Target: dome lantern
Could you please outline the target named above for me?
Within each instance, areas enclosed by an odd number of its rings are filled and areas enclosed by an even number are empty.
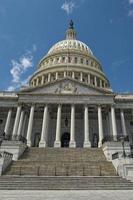
[[[70,40],[68,39],[72,40],[70,39],[76,39],[76,32],[74,28],[74,24],[72,20],[71,20],[69,24],[69,28],[66,32],[66,39]]]

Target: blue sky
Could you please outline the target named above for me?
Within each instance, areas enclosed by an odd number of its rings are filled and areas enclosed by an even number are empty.
[[[64,39],[64,35],[67,28],[69,20],[73,19],[77,33],[77,39],[78,39],[86,43],[92,50],[94,54],[102,63],[104,71],[108,78],[114,91],[117,92],[133,92],[133,0],[58,0],[0,0],[0,90],[13,90],[26,83],[27,80],[35,70],[39,61],[47,52],[52,45],[58,41]]]

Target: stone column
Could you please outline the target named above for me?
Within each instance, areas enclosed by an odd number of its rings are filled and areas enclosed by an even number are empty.
[[[127,137],[125,136],[127,136],[127,132],[125,123],[124,110],[121,109],[120,112],[121,120],[122,132],[123,136]]]
[[[12,136],[12,139],[15,140],[17,136],[18,127],[20,118],[21,111],[21,107],[20,104],[17,108],[17,111],[14,124]]]
[[[91,144],[89,138],[89,122],[88,111],[88,107],[89,106],[85,105],[84,112],[84,147],[91,147]]]
[[[58,72],[56,72],[56,76],[55,78],[57,81],[58,77]]]
[[[47,128],[48,120],[48,106],[47,104],[44,108],[43,119],[42,128],[41,135],[41,139],[39,145],[39,147],[46,147],[47,145],[47,141],[45,140],[47,140],[46,136],[47,138],[47,134],[48,126]]]
[[[115,141],[117,141],[117,133],[116,122],[115,111],[114,106],[111,106],[111,119],[112,125],[113,139]]]
[[[94,79],[95,85],[97,88],[97,77],[95,75]]]
[[[75,76],[75,73],[73,71],[72,73],[72,77],[74,80]]]
[[[80,80],[82,83],[83,79],[83,74],[84,73],[80,72]]]
[[[101,106],[98,106],[98,124],[99,136],[99,140],[98,147],[101,147],[102,146],[103,134],[103,126],[102,117],[102,113]]]
[[[5,133],[5,137],[8,139],[10,133],[9,130],[10,125],[11,121],[12,111],[12,109],[9,109],[6,122],[4,131]]]
[[[75,105],[71,105],[71,121],[70,134],[70,140],[69,147],[74,147],[75,148],[76,147],[75,136]]]
[[[33,121],[34,115],[34,105],[32,105],[30,111],[29,121],[28,125],[27,136],[27,145],[30,147],[32,144],[31,138],[32,134]]]
[[[51,76],[50,72],[48,75],[48,82],[50,82]]]
[[[88,74],[88,84],[90,84],[90,74]]]
[[[56,138],[54,143],[54,147],[61,147],[61,143],[60,139],[61,135],[61,105],[58,105],[57,116],[56,130]]]
[[[18,140],[21,138],[22,128],[24,120],[24,110],[22,110],[21,113],[20,120],[18,128],[17,137]]]
[[[42,84],[43,86],[44,82],[44,75],[42,75],[41,85]]]
[[[64,72],[64,77],[66,77],[66,73],[67,74],[65,70]]]

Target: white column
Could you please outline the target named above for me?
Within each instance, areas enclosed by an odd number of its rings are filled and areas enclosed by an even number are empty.
[[[84,147],[91,147],[91,144],[89,138],[89,122],[88,111],[88,107],[89,106],[85,105],[84,112]]]
[[[61,105],[58,105],[57,116],[56,130],[56,138],[54,143],[54,147],[60,147],[61,145],[60,136],[61,138]]]
[[[122,132],[123,136],[127,137],[125,136],[127,136],[127,132],[125,123],[124,110],[121,109],[120,112],[121,120]]]
[[[70,134],[70,140],[69,147],[76,147],[75,136],[75,105],[71,105],[71,121]]]
[[[9,129],[11,121],[12,111],[12,109],[9,109],[6,122],[4,131],[5,133],[6,138],[8,138],[10,133],[9,134]]]
[[[58,72],[56,72],[56,81],[58,78]]]
[[[102,146],[103,134],[103,126],[102,117],[102,113],[101,106],[98,106],[98,124],[99,136],[99,140],[98,147],[101,147]]]
[[[95,75],[94,79],[95,85],[97,88],[97,77]]]
[[[43,119],[42,128],[41,135],[41,139],[39,145],[39,147],[46,147],[47,145],[47,141],[45,140],[47,140],[48,126],[47,127],[48,123],[48,106],[47,104],[44,108]]]
[[[20,117],[21,112],[21,108],[20,104],[17,108],[17,111],[14,124],[12,136],[12,139],[15,140],[17,135],[18,128]]]
[[[42,84],[43,86],[44,82],[44,75],[42,75],[41,85]]]
[[[30,114],[28,126],[27,135],[27,145],[30,147],[32,144],[31,138],[32,134],[33,121],[34,115],[34,105],[32,105],[30,110]]]
[[[80,80],[82,83],[83,77],[83,73],[81,71],[80,76]]]
[[[23,123],[24,121],[24,110],[22,110],[21,113],[19,125],[18,127],[17,138],[19,140],[21,136]]]
[[[48,75],[48,82],[50,82],[51,76],[50,72]]]
[[[112,125],[113,139],[115,141],[117,141],[117,132],[116,123],[115,110],[113,106],[111,106],[111,119]]]
[[[64,77],[66,77],[66,71],[64,71]]]
[[[75,73],[73,71],[72,73],[72,77],[74,80],[75,76]]]
[[[88,84],[90,84],[90,74],[88,74]]]

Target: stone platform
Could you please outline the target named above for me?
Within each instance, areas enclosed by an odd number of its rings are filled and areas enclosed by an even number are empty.
[[[0,200],[24,200],[22,199],[31,200],[71,200],[108,200],[106,199],[111,200],[132,200],[133,198],[133,191],[118,191],[120,190],[112,191],[104,191],[106,190],[99,191],[95,191],[91,190],[87,191],[88,190],[82,191],[84,190],[76,191],[26,191],[20,190],[22,191],[17,190],[19,191],[1,191],[0,194]]]

